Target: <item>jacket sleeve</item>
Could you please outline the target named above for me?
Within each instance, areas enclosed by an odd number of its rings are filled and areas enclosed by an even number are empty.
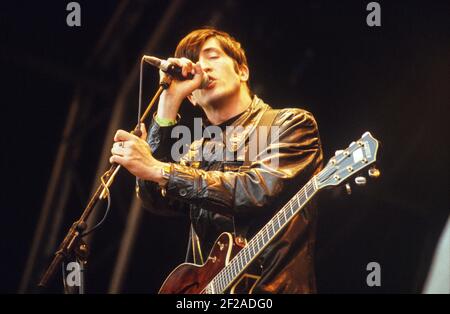
[[[178,164],[172,164],[170,177],[167,186],[167,197],[196,205],[208,210],[229,216],[246,216],[256,214],[265,214],[280,196],[284,196],[289,189],[293,187],[298,188],[305,184],[322,165],[322,152],[318,129],[315,119],[309,112],[299,109],[286,109],[279,112],[273,125],[280,127],[278,138],[272,139],[263,152],[259,153],[246,171],[238,172],[206,171]]]
[[[162,196],[161,189],[158,184],[150,181],[143,180],[138,178],[137,181],[137,195],[141,200],[144,208],[155,214],[165,216],[185,216],[189,214],[187,204],[176,199],[164,197]],[[157,159],[164,162],[175,162],[171,157],[171,148],[177,139],[172,138],[171,135],[173,129],[176,125],[163,127],[158,125],[153,118],[149,128],[147,141],[151,149],[153,156]]]

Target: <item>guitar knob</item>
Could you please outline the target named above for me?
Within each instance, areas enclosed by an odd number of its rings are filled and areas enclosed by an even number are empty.
[[[373,178],[378,178],[381,174],[379,170],[377,168],[373,167],[368,170],[368,172],[369,176]]]
[[[349,183],[346,183],[345,185],[346,191],[348,195],[351,195],[352,192],[351,187]]]
[[[367,179],[366,178],[362,176],[359,176],[355,178],[355,183],[360,186],[364,186],[367,182]]]

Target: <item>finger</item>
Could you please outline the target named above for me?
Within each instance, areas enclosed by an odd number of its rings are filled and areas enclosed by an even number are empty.
[[[124,157],[116,155],[112,155],[114,156],[111,156],[109,160],[111,164],[112,163],[116,163],[122,165],[126,162],[126,159]]]
[[[147,133],[146,128],[144,123],[140,123],[140,127],[141,133],[142,133],[140,138],[144,140],[148,139],[147,138]]]
[[[194,66],[196,65],[188,59],[184,59],[185,64],[184,67],[186,73],[186,77],[189,73],[190,74],[194,75],[195,73]]]
[[[194,79],[196,82],[201,84],[202,80],[203,82],[203,77],[205,74],[202,68],[198,62],[196,65],[195,63],[193,70],[194,68],[195,73],[194,75]]]
[[[123,148],[130,146],[125,144],[127,144],[127,142],[125,141],[118,141],[120,142],[116,142],[113,144],[113,148],[120,149],[125,149]]]
[[[176,58],[169,58],[166,60],[170,63],[175,64],[181,67],[183,66],[183,64],[181,60],[182,59]]]
[[[182,73],[183,77],[187,77],[189,73],[190,73],[194,74],[192,72],[194,64],[192,61],[184,57],[183,57],[179,59],[182,66]]]
[[[193,68],[192,64],[186,64],[183,68],[183,73],[184,77],[188,77],[187,76],[192,73]]]
[[[123,130],[119,129],[116,133],[114,137],[114,141],[116,142],[121,141],[133,140],[137,137],[130,133]]]
[[[199,74],[203,75],[204,73],[202,68],[199,62],[196,62],[198,63],[194,64],[193,68],[195,72],[194,74]]]
[[[181,57],[180,59],[183,63],[188,64],[189,63],[193,63],[191,60],[185,57]]]
[[[194,64],[191,60],[184,57],[180,58],[182,65],[191,66],[195,65]]]
[[[182,75],[183,77],[187,77],[188,75],[188,73],[190,73],[192,69],[192,65],[191,65],[188,63],[183,63],[182,70]]]
[[[111,151],[111,152],[113,155],[117,155],[124,156],[125,154],[125,149],[117,144],[119,144],[120,143],[115,143],[112,148]]]

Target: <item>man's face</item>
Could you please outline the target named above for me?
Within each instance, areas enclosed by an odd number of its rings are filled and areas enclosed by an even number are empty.
[[[200,50],[199,59],[200,64],[204,72],[207,73],[211,81],[209,85],[205,88],[200,90],[193,91],[194,101],[201,106],[214,106],[219,104],[226,103],[227,98],[230,99],[237,94],[248,78],[248,69],[238,69],[238,73],[236,72],[234,60],[225,53],[216,38],[209,38],[204,44]]]

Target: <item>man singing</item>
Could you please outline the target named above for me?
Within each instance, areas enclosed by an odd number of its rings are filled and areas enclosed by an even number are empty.
[[[161,94],[157,111],[150,123],[148,137],[143,126],[141,138],[119,129],[115,136],[110,161],[122,165],[138,178],[138,194],[146,208],[159,215],[189,215],[192,224],[190,245],[187,256],[188,262],[204,264],[214,242],[221,233],[228,232],[235,235],[242,245],[260,230],[275,214],[322,166],[322,151],[317,124],[312,114],[302,109],[290,108],[275,110],[251,93],[248,82],[250,74],[245,53],[240,43],[227,33],[210,28],[202,28],[192,32],[182,39],[176,48],[175,57],[167,60],[181,67],[183,76],[193,75],[192,79],[172,80],[170,86]],[[300,215],[295,216],[253,263],[251,269],[258,273],[258,279],[247,292],[260,293],[312,293],[316,292],[314,261],[315,229],[317,215],[315,206],[307,206]],[[217,145],[217,138],[211,135],[206,127],[202,138],[191,143],[189,151],[180,159],[174,158],[172,148],[177,139],[172,136],[172,130],[177,127],[180,119],[178,113],[180,106],[185,98],[202,109],[204,114],[203,123],[204,127],[215,126],[224,132],[221,138],[223,145]],[[268,135],[269,141],[254,158],[249,159],[251,133],[255,126],[268,126],[277,127],[277,137]],[[204,148],[214,141],[215,154],[204,154]],[[160,71],[163,80],[168,75]],[[233,134],[226,133],[233,126]],[[217,149],[223,149],[222,153],[217,155]],[[204,85],[206,75],[208,79]]]

